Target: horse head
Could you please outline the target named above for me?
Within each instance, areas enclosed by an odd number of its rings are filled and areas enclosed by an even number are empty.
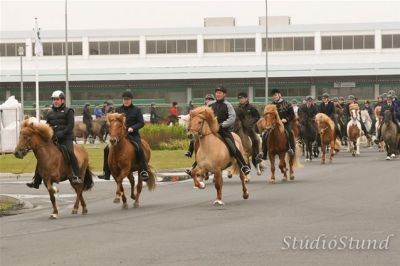
[[[324,134],[326,130],[330,128],[330,129],[334,130],[334,123],[326,114],[322,113],[318,113],[315,118],[318,128],[318,130],[320,134]]]
[[[107,125],[110,136],[110,144],[113,145],[117,145],[121,139],[125,136],[126,132],[124,131],[126,130],[125,125],[125,121],[126,119],[125,114],[117,113],[110,113],[108,114],[107,115]]]
[[[200,106],[190,112],[190,120],[189,131],[195,136],[199,136],[199,137],[214,133],[215,134],[218,132],[219,128],[218,122],[216,118],[212,109],[208,107],[204,106]]]
[[[269,104],[265,107],[264,112],[264,117],[263,128],[268,132],[272,132],[270,131],[274,130],[277,125],[283,130],[283,125],[279,117],[279,113],[278,113],[276,105],[272,104]]]
[[[53,130],[46,124],[36,124],[28,120],[24,120],[21,125],[19,140],[14,152],[15,157],[22,159],[28,152],[38,146],[40,142],[49,143],[53,135]]]
[[[358,120],[359,107],[358,104],[352,104],[349,106],[351,118],[353,121],[353,122],[357,120]]]

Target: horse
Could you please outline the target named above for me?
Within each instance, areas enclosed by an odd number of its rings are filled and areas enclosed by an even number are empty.
[[[336,136],[335,125],[331,118],[329,118],[326,114],[322,113],[318,113],[315,118],[315,120],[317,124],[318,130],[320,137],[321,146],[322,154],[321,164],[325,164],[327,147],[329,144],[330,148],[330,163],[332,163],[335,152],[336,151],[334,150],[339,151],[341,147],[340,142],[336,141]]]
[[[299,118],[300,116],[300,133],[302,137],[303,142],[303,146],[304,144],[306,148],[306,161],[312,161],[313,153],[313,144],[316,140],[316,133],[317,133],[315,121],[311,118],[305,114],[300,113]]]
[[[74,133],[75,141],[76,143],[76,138],[84,138],[84,144],[86,144],[88,138],[89,138],[89,139],[89,143],[93,144],[97,136],[99,138],[100,142],[104,143],[107,135],[107,131],[104,135],[103,129],[107,128],[106,127],[106,119],[105,117],[103,118],[98,118],[94,119],[91,123],[91,131],[88,130],[86,124],[81,121],[76,121],[74,127]],[[91,138],[90,138],[89,137],[91,134]]]
[[[125,177],[128,177],[131,187],[131,197],[134,201],[134,208],[139,208],[139,200],[142,189],[142,178],[138,174],[137,194],[134,193],[135,183],[133,172],[140,170],[140,166],[136,159],[135,148],[126,136],[125,118],[125,114],[117,113],[109,113],[107,116],[107,124],[110,137],[110,142],[108,160],[108,164],[116,183],[116,195],[113,202],[119,204],[122,197],[122,209],[128,209],[127,199],[125,195],[122,182]],[[148,190],[153,192],[156,186],[155,181],[155,174],[151,166],[149,165],[149,178],[147,182]],[[151,155],[150,145],[144,140],[142,138],[141,143],[144,153],[146,162],[149,162]]]
[[[347,128],[348,118],[344,109],[341,105],[337,103],[335,106],[335,115],[337,123],[338,128],[342,136],[341,143],[346,146],[348,145],[348,141]]]
[[[347,133],[349,141],[349,151],[352,152],[352,157],[360,155],[360,139],[362,130],[361,128],[361,124],[359,121],[359,105],[355,103],[349,105],[349,107],[351,118],[347,125]]]
[[[84,140],[84,144],[86,144],[88,138],[90,134],[90,133],[87,129],[87,128],[86,124],[81,121],[75,121],[75,123],[73,131],[75,139],[75,143],[77,143],[76,139],[79,138],[83,138]]]
[[[244,110],[240,108],[235,108],[236,117],[235,122],[233,127],[233,131],[240,137],[245,153],[242,156],[247,157],[248,162],[251,158],[252,163],[257,170],[257,175],[261,175],[265,167],[261,161],[257,160],[257,157],[260,152],[261,148],[261,143],[262,141],[259,135],[255,134],[255,132],[252,133],[251,131],[254,127],[253,122],[254,124],[254,119]],[[250,137],[250,134],[254,134],[258,141],[258,143],[253,143]],[[248,183],[251,180],[246,180]]]
[[[360,111],[360,116],[361,120],[365,126],[366,130],[369,134],[371,134],[373,122],[371,117],[368,112],[369,111],[365,109]],[[368,147],[372,146],[373,143],[371,138],[367,138],[367,143]]]
[[[294,169],[299,166],[298,156],[298,152],[296,147],[294,147],[294,156],[287,156],[288,146],[288,142],[284,126],[279,116],[276,105],[272,104],[267,104],[264,110],[264,115],[263,119],[260,119],[260,123],[259,125],[262,129],[267,131],[267,137],[265,145],[267,145],[268,149],[268,154],[271,164],[271,174],[270,183],[275,184],[275,155],[278,155],[280,160],[279,167],[283,176],[283,180],[284,182],[288,181],[287,178],[286,157],[289,157],[288,161],[289,167],[289,171],[290,181],[295,179],[294,173]]]
[[[37,160],[37,170],[39,175],[43,178],[43,182],[47,189],[49,194],[53,209],[50,218],[55,219],[59,217],[54,194],[60,190],[53,184],[67,179],[66,176],[72,176],[72,170],[59,148],[52,142],[53,131],[49,125],[34,123],[26,120],[22,122],[19,139],[14,155],[18,158],[22,159],[31,149]],[[74,152],[78,161],[80,172],[79,178],[84,182],[78,183],[74,183],[70,182],[75,191],[76,195],[75,203],[71,214],[77,214],[80,202],[83,216],[88,213],[83,195],[83,191],[91,189],[94,183],[89,165],[88,155],[83,146],[74,145]]]
[[[400,140],[400,132],[398,132],[398,128],[394,122],[392,117],[393,115],[391,111],[392,110],[385,110],[384,115],[384,119],[382,125],[382,138],[385,144],[387,155],[386,160],[390,160],[395,158],[395,154],[399,151],[397,151]]]
[[[375,136],[377,140],[378,138],[378,133],[381,126],[383,122],[383,120],[380,114],[382,106],[376,106],[374,109],[374,113],[376,121],[375,124]],[[379,152],[383,152],[385,148],[384,142],[382,141],[378,143],[378,150]]]
[[[201,189],[205,189],[205,184],[203,180],[206,179],[209,172],[214,174],[214,185],[217,191],[217,197],[213,204],[219,206],[225,205],[222,199],[222,190],[223,182],[222,171],[230,167],[234,174],[239,174],[240,176],[242,187],[242,197],[248,200],[249,194],[245,181],[246,177],[240,170],[236,160],[231,155],[225,143],[218,134],[219,126],[217,119],[213,111],[210,107],[200,106],[190,112],[190,122],[189,131],[193,134],[196,139],[196,144],[195,155],[197,164],[191,174],[195,187]],[[244,151],[240,138],[234,133],[232,133],[236,145],[243,155]]]

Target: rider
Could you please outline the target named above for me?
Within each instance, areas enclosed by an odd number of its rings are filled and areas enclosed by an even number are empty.
[[[238,95],[239,102],[239,106],[238,107],[243,110],[248,114],[251,119],[251,126],[250,128],[246,128],[244,129],[249,136],[251,140],[252,144],[252,149],[254,158],[260,153],[259,148],[259,141],[257,137],[256,132],[255,130],[257,121],[260,119],[260,115],[257,109],[252,105],[249,102],[248,96],[246,92],[240,92]]]
[[[122,95],[123,101],[123,105],[115,109],[116,113],[121,113],[125,114],[125,125],[127,129],[127,137],[134,146],[137,158],[140,165],[140,169],[139,174],[143,181],[147,181],[149,177],[148,168],[143,150],[141,143],[141,139],[139,131],[144,125],[144,121],[143,116],[141,111],[138,107],[134,106],[132,102],[133,94],[129,91],[125,91]],[[110,180],[111,172],[108,163],[108,159],[109,149],[108,144],[104,150],[104,155],[103,170],[104,174],[97,177],[101,179]]]
[[[272,89],[271,94],[273,100],[272,104],[276,105],[279,116],[284,126],[286,135],[288,139],[288,154],[293,157],[295,146],[293,132],[291,127],[291,123],[295,117],[293,108],[291,104],[282,98],[280,90],[276,89]],[[267,158],[267,137],[268,133],[267,132],[263,134],[262,141],[263,155],[262,157],[265,161]]]
[[[63,92],[59,90],[57,90],[52,93],[52,107],[48,114],[46,119],[46,123],[52,128],[54,132],[53,139],[54,142],[60,145],[64,145],[67,149],[73,174],[70,178],[73,183],[81,183],[81,180],[79,178],[80,173],[79,169],[78,162],[74,153],[73,148],[73,130],[75,122],[74,119],[74,111],[72,108],[66,107],[65,102],[65,96]],[[34,177],[32,182],[26,183],[27,187],[38,189],[42,181],[42,177],[38,173],[38,169],[36,168]]]
[[[301,105],[299,108],[299,114],[307,116],[308,118],[312,120],[318,112],[317,106],[313,103],[313,99],[312,96],[308,96],[305,98],[306,102],[306,103]]]
[[[83,111],[83,123],[86,125],[88,133],[91,133],[92,129],[92,121],[93,119],[89,109],[90,104],[88,103],[87,102],[84,106]]]
[[[210,105],[214,112],[217,118],[219,125],[219,134],[223,139],[231,155],[235,157],[239,166],[241,171],[246,175],[247,175],[251,172],[250,168],[245,161],[240,151],[236,146],[231,130],[236,118],[236,114],[233,107],[225,98],[227,91],[223,86],[218,86],[215,90],[216,101]],[[191,175],[191,170],[187,169],[186,172],[187,174]],[[194,164],[192,169],[196,166],[196,162]]]
[[[188,150],[184,155],[190,158],[192,157],[194,150],[194,139],[191,139]],[[213,94],[207,94],[205,97],[205,105],[208,106],[214,102],[215,102],[215,99]]]
[[[350,105],[357,102],[355,102],[356,98],[352,95],[349,95],[347,98],[347,104],[345,110],[347,116],[350,121],[351,116],[350,111]],[[369,135],[363,122],[362,119],[359,119],[360,125],[361,123],[361,128],[364,133],[364,134],[370,141],[370,135]],[[359,116],[360,117],[361,117],[360,113]]]
[[[399,106],[394,102],[394,98],[390,93],[387,97],[387,103],[382,106],[380,116],[383,118],[386,110],[390,110],[392,113],[392,120],[395,124],[397,128],[398,131],[396,132],[400,132],[400,127],[399,123],[400,119],[400,106]],[[374,143],[378,144],[381,140],[381,130],[382,126],[380,126],[378,130],[378,136]]]

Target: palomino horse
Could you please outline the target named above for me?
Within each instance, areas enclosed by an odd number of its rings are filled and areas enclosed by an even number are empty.
[[[288,149],[288,142],[283,123],[279,117],[276,105],[272,104],[268,104],[264,110],[264,115],[263,119],[260,119],[259,126],[261,126],[261,129],[266,130],[267,137],[266,142],[269,157],[271,166],[271,183],[275,183],[275,155],[278,155],[280,160],[279,167],[283,176],[283,181],[287,181],[286,157]],[[289,172],[290,180],[294,180],[294,169],[299,165],[298,158],[298,152],[296,147],[293,147],[295,154],[292,156],[288,156]]]
[[[391,111],[389,110],[385,110],[384,115],[384,119],[382,125],[382,138],[385,144],[387,153],[387,157],[386,160],[390,160],[395,157],[395,155],[398,151],[399,144],[400,140],[400,132],[398,132],[398,128],[393,120],[393,115]]]
[[[53,208],[50,218],[55,220],[58,216],[58,212],[54,194],[58,192],[58,188],[53,184],[66,180],[68,176],[72,176],[72,169],[57,146],[52,142],[53,130],[46,124],[39,124],[24,120],[21,126],[19,141],[14,153],[17,158],[23,158],[32,149],[37,160],[37,170],[39,175],[43,178],[43,182],[49,193]],[[92,174],[89,167],[89,162],[88,155],[83,146],[74,145],[74,150],[80,169],[80,179],[84,181],[81,183],[70,183],[76,193],[76,198],[72,214],[77,214],[78,212],[79,202],[82,207],[82,214],[87,214],[88,211],[86,205],[83,195],[83,191],[89,190],[93,185]]]
[[[320,136],[321,144],[322,156],[321,163],[325,165],[327,147],[330,146],[330,163],[332,163],[335,152],[335,150],[339,151],[340,149],[340,142],[336,140],[336,136],[335,125],[331,118],[329,118],[326,114],[322,113],[318,113],[315,118]]]
[[[200,106],[190,112],[190,132],[196,137],[196,159],[197,165],[192,171],[192,177],[196,188],[205,189],[205,184],[203,180],[206,178],[209,172],[214,174],[214,184],[217,191],[217,198],[214,202],[214,205],[224,205],[222,198],[222,190],[223,182],[222,171],[230,166],[236,175],[239,173],[242,185],[243,197],[244,199],[248,199],[249,195],[245,180],[246,176],[239,170],[239,167],[236,161],[231,155],[225,143],[218,134],[219,128],[218,122],[211,108],[204,106]],[[240,138],[234,133],[232,133],[235,141],[235,145],[239,148],[240,152],[244,153]]]
[[[376,106],[374,109],[374,113],[376,121],[375,124],[375,135],[376,139],[378,139],[378,135],[379,129],[381,126],[383,122],[383,120],[380,114],[381,112],[381,106]],[[385,148],[384,142],[382,141],[378,143],[378,148],[379,152],[383,152]]]
[[[349,140],[349,151],[352,152],[352,157],[360,155],[360,140],[362,128],[361,130],[361,124],[359,121],[359,105],[355,103],[349,105],[350,114],[351,118],[347,125],[347,133]]]
[[[126,136],[125,119],[125,115],[118,113],[109,113],[107,116],[107,123],[110,136],[110,143],[108,161],[109,167],[117,185],[116,194],[114,199],[114,203],[119,203],[122,197],[123,207],[124,209],[128,208],[127,199],[125,195],[122,182],[125,177],[128,177],[131,185],[131,198],[135,201],[134,206],[135,208],[139,207],[139,200],[142,189],[142,178],[138,174],[137,194],[134,193],[135,183],[133,172],[140,170],[140,165],[137,161],[136,157],[135,148]],[[153,191],[155,188],[155,175],[150,164],[149,166],[149,177],[147,184],[149,191]],[[141,143],[144,153],[146,162],[149,162],[151,154],[150,147],[146,141],[142,139]]]

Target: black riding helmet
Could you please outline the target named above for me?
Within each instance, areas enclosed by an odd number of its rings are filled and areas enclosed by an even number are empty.
[[[133,97],[133,96],[132,92],[128,91],[126,91],[122,94],[122,98],[128,98],[132,99]]]

